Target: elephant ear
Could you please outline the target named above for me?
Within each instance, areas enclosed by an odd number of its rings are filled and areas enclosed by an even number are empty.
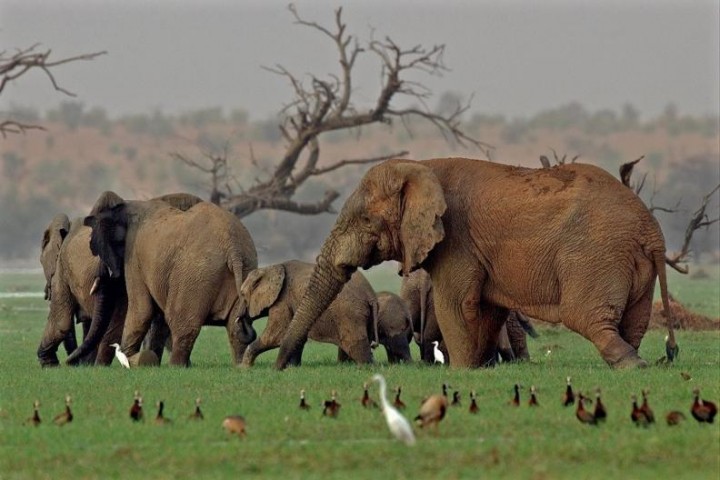
[[[255,270],[249,274],[241,289],[248,304],[248,313],[251,318],[256,318],[266,309],[272,306],[276,301],[282,289],[285,279],[285,267],[281,264],[275,265]]]
[[[400,214],[399,237],[402,247],[402,271],[405,276],[416,268],[427,256],[434,246],[444,238],[444,230],[441,218],[447,207],[442,188],[437,178],[429,168],[419,163],[406,161],[391,164],[394,171],[394,182],[400,198]]]
[[[89,215],[84,218],[83,223],[84,225],[92,228],[97,223],[97,217],[104,213],[113,210],[117,210],[125,206],[125,200],[114,192],[110,191],[107,191],[102,193],[94,205]]]

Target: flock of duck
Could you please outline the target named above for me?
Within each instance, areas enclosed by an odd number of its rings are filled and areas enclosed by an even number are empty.
[[[377,373],[372,378],[380,387],[380,407],[390,431],[394,437],[408,445],[415,444],[415,437],[410,423],[401,412],[407,408],[401,397],[402,390],[399,385],[395,390],[394,401],[388,402],[385,378]],[[448,397],[448,384],[442,384],[442,394],[433,394],[422,400],[418,415],[413,419],[420,428],[432,426],[437,430],[439,424],[445,417],[449,407],[457,407],[461,405],[459,392],[454,390],[451,401]],[[575,393],[572,387],[570,377],[566,377],[567,384],[562,397],[562,405],[566,407],[576,404],[575,417],[584,424],[597,425],[605,421],[608,415],[606,408],[602,401],[600,388],[595,389],[594,411],[587,410],[584,405],[593,401],[579,392]],[[648,401],[648,390],[642,389],[642,402],[639,406],[636,395],[631,395],[632,405],[630,417],[634,425],[646,427],[655,422],[655,415]],[[717,412],[717,406],[713,402],[700,398],[699,388],[694,388],[690,415],[700,423],[713,423]],[[229,415],[223,419],[222,426],[228,433],[242,437],[246,435],[246,419],[240,415]],[[330,399],[323,402],[322,417],[338,418],[341,406],[337,399],[337,392],[333,389]],[[53,418],[53,423],[61,426],[73,421],[74,417],[71,408],[71,398],[68,394],[65,399],[65,410]],[[136,390],[129,414],[132,421],[139,422],[144,420],[142,398]],[[687,418],[682,412],[674,410],[665,414],[666,423],[670,426],[677,425]],[[366,408],[378,408],[378,404],[369,396],[368,383],[364,383],[360,404]],[[164,401],[158,401],[154,424],[165,425],[172,421],[164,416]],[[36,400],[33,405],[34,413],[25,423],[36,426],[42,423],[39,412],[40,401]],[[198,397],[195,401],[195,410],[188,416],[189,420],[203,420],[204,416],[200,406],[202,400]],[[511,407],[519,407],[521,403],[519,384],[515,384],[513,396],[508,403]],[[477,414],[479,410],[475,391],[470,391],[469,414]],[[528,406],[538,408],[540,404],[535,387],[531,385]],[[299,409],[308,411],[311,407],[306,398],[306,393],[304,389],[300,391]]]

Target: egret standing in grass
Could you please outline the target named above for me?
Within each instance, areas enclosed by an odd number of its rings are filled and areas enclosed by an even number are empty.
[[[130,365],[127,356],[120,350],[120,346],[118,343],[114,343],[109,346],[116,348],[115,349],[115,356],[123,367],[129,369]]]
[[[433,344],[434,362],[435,363],[445,364],[445,360],[443,352],[439,349],[439,342],[437,341],[433,341],[432,344]]]
[[[407,445],[413,445],[415,442],[415,437],[412,429],[407,419],[396,409],[389,403],[386,397],[386,383],[383,376],[379,374],[375,374],[372,379],[380,384],[380,395],[381,407],[389,429],[394,436],[399,440],[403,442]]]

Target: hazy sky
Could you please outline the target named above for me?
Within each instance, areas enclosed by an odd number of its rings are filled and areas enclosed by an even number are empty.
[[[667,1],[613,0],[541,1],[379,0],[347,2],[319,0],[295,2],[302,17],[332,25],[334,7],[344,4],[344,19],[360,40],[388,35],[402,46],[446,44],[445,63],[451,70],[442,77],[425,81],[437,94],[448,90],[475,95],[472,111],[523,117],[576,100],[591,109],[610,108],[618,110],[626,102],[632,102],[646,117],[658,114],[671,101],[685,114],[720,114],[720,13],[720,0]],[[0,0],[0,49],[7,51],[40,42],[60,57],[106,49],[110,54],[91,62],[63,66],[55,70],[57,80],[88,106],[103,106],[113,115],[131,112],[149,112],[156,108],[169,112],[219,105],[228,109],[245,107],[254,119],[264,118],[279,110],[291,93],[286,81],[261,68],[279,63],[295,73],[337,73],[337,57],[330,41],[317,32],[294,24],[285,1],[176,1]],[[64,100],[38,72],[7,88],[0,99],[0,110],[13,103],[33,105],[43,110]],[[357,103],[374,99],[379,80],[377,59],[368,54],[358,66]]]

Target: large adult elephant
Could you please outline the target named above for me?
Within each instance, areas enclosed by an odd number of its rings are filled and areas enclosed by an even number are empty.
[[[284,262],[260,268],[248,274],[240,290],[248,307],[248,315],[252,320],[266,315],[268,319],[264,332],[248,346],[243,359],[243,366],[252,366],[257,356],[266,351],[279,347],[292,318],[293,313],[300,302],[314,268],[313,264],[296,260]],[[373,359],[371,347],[377,343],[378,302],[372,286],[360,272],[355,272],[336,298],[324,311],[309,332],[309,337],[316,341],[338,345],[338,361],[352,360],[359,364],[371,363]],[[301,350],[292,361],[297,366],[301,361]]]
[[[128,305],[122,338],[122,351],[131,358],[137,354],[154,315],[162,313],[169,328],[172,340],[171,365],[189,366],[191,351],[203,325],[221,325],[226,327],[235,363],[240,363],[246,346],[253,338],[254,331],[244,328],[246,308],[239,294],[242,282],[249,272],[257,268],[257,255],[253,240],[243,224],[229,212],[209,202],[200,202],[184,211],[158,200],[126,201],[114,192],[104,192],[83,222],[92,229],[90,247],[108,269],[110,278],[125,278]]]
[[[547,169],[531,169],[462,158],[448,158],[423,161],[389,160],[370,169],[345,204],[321,250],[311,281],[296,312],[275,365],[282,369],[304,341],[313,323],[357,267],[367,268],[388,259],[400,261],[404,275],[421,266],[429,273],[432,280],[436,315],[454,367],[477,367],[492,363],[497,347],[498,334],[511,308],[535,318],[565,325],[590,340],[611,367],[647,366],[637,352],[649,322],[655,279],[659,277],[662,300],[668,313],[664,239],[659,224],[641,200],[619,181],[598,167],[582,164],[566,164]],[[678,351],[670,321],[667,355],[671,360]]]
[[[76,344],[65,362],[71,365],[93,362],[97,365],[109,365],[115,356],[110,344],[121,341],[127,300],[123,278],[111,279],[99,258],[94,256],[90,249],[90,228],[83,226],[83,219],[76,219],[71,223],[65,214],[57,214],[44,233],[40,261],[46,276],[46,296],[50,301],[50,311],[38,352],[38,357],[42,366],[58,365],[57,351],[59,344],[70,336],[74,338],[73,317],[82,320],[84,333],[83,342],[78,349]],[[178,209],[185,210],[202,201],[198,196],[182,193],[174,193],[155,198]],[[154,334],[150,336],[151,347],[162,344],[169,333],[164,325],[162,315],[153,318]],[[153,349],[158,357],[162,355],[162,347]]]

